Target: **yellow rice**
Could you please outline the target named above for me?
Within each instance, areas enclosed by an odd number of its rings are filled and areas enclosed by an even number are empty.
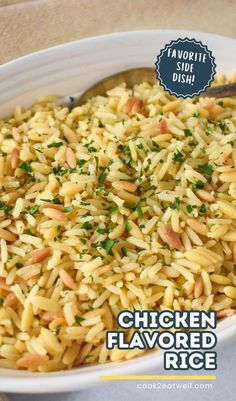
[[[143,353],[138,350],[107,350],[105,346],[105,330],[116,329],[116,315],[123,309],[181,309],[216,310],[220,317],[232,315],[236,305],[236,235],[236,98],[211,99],[207,98],[180,100],[170,96],[157,84],[153,86],[144,83],[128,90],[124,84],[110,90],[105,97],[99,96],[70,111],[53,98],[43,98],[31,108],[25,110],[18,105],[11,119],[0,122],[0,367],[44,372],[65,369],[84,364],[129,359]],[[225,82],[221,76],[218,82]]]

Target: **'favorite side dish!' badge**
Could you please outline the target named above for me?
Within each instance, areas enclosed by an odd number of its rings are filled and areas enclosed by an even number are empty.
[[[172,95],[183,98],[191,98],[198,95],[206,90],[214,78],[216,65],[211,51],[200,41],[193,39],[184,38],[184,39],[179,38],[179,39],[168,44],[161,51],[157,58],[155,65],[156,67],[157,78],[164,89]]]

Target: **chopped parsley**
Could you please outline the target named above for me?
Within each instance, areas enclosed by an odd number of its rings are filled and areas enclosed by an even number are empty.
[[[88,202],[80,201],[80,205],[84,206],[88,206],[91,204]]]
[[[40,206],[39,205],[35,205],[33,206],[29,206],[24,213],[27,214],[32,215],[36,214],[39,210]]]
[[[173,159],[174,162],[179,162],[180,164],[185,163],[183,162],[187,159],[186,158],[178,149],[174,154]]]
[[[69,205],[69,206],[64,207],[63,212],[68,213],[73,211],[74,210],[74,206],[73,205]]]
[[[97,152],[97,149],[92,145],[93,141],[92,141],[88,144],[84,145],[88,150],[90,153],[95,152]]]
[[[141,143],[136,146],[140,149],[143,149],[143,144]]]
[[[75,319],[76,323],[79,325],[81,325],[81,322],[85,320],[86,319],[80,316],[76,316]]]
[[[7,214],[14,208],[3,201],[0,201],[0,210],[3,210],[5,214]]]
[[[92,229],[92,225],[88,222],[84,222],[86,223],[83,223],[82,228],[88,230]]]
[[[194,117],[198,118],[200,115],[199,111],[197,111],[193,113],[193,117]]]
[[[23,264],[19,262],[16,262],[16,266],[18,270],[19,269],[23,267]]]
[[[36,236],[30,229],[27,229],[26,232],[27,235]]]
[[[55,334],[58,335],[59,334],[61,329],[61,325],[57,325],[55,330]]]
[[[117,209],[117,207],[115,206],[111,206],[113,207],[109,207],[108,210],[107,208],[109,216],[111,216]]]
[[[112,250],[112,249],[116,242],[115,240],[107,239],[103,241],[101,241],[101,245],[104,250],[105,248],[106,253],[109,255],[113,255]]]
[[[86,160],[80,159],[82,160],[78,160],[77,163],[78,166],[81,167],[86,163]]]
[[[200,180],[198,180],[192,185],[192,189],[194,193],[195,192],[199,189],[203,189],[204,187],[204,182]]]
[[[193,209],[196,208],[196,205],[188,205],[187,204],[186,209],[188,213],[192,213]]]
[[[179,210],[180,206],[180,201],[179,197],[176,197],[173,203],[172,202],[170,206],[172,209],[176,209]]]
[[[47,148],[57,148],[64,145],[64,143],[62,142],[55,142],[57,143],[52,143],[48,145],[47,144]]]
[[[199,215],[203,215],[206,214],[207,210],[207,209],[205,204],[202,204],[199,210]]]
[[[100,234],[105,234],[110,232],[110,229],[108,228],[100,228],[98,227],[96,231]]]
[[[236,274],[236,264],[234,264],[233,269]]]
[[[104,187],[102,186],[98,186],[100,187],[96,188],[96,192],[95,190],[96,195],[98,195],[104,191]]]
[[[125,157],[124,159],[124,163],[130,167],[131,167],[131,161],[132,163],[131,156],[131,152],[129,146],[121,144],[117,147],[121,150],[122,150]]]
[[[2,306],[4,302],[4,300],[1,296],[0,301],[0,306]]]
[[[132,225],[130,223],[126,223],[126,231],[128,232],[132,230]]]
[[[184,129],[184,135],[185,137],[189,137],[192,136],[192,132],[188,129]]]
[[[219,105],[222,107],[224,107],[224,102],[223,101],[219,101],[218,104]]]
[[[191,146],[196,146],[200,143],[196,140],[193,140],[188,144]]]
[[[212,127],[208,125],[207,124],[206,131],[207,132],[205,132],[208,137],[213,131]]]
[[[122,247],[121,249],[122,251],[124,256],[127,256],[128,250],[126,247]]]
[[[223,120],[219,122],[219,127],[224,131],[227,126],[224,120]]]
[[[210,176],[211,176],[213,172],[213,168],[210,164],[206,163],[207,164],[200,165],[198,166],[198,170],[199,170],[204,173]]]
[[[96,155],[95,157],[96,167],[96,172],[98,172],[99,164],[99,159]]]
[[[57,176],[63,176],[68,173],[69,170],[62,166],[58,166],[53,168],[53,173]]]
[[[143,218],[143,214],[140,202],[139,201],[136,207],[136,211],[138,215],[138,216],[141,220]]]
[[[103,185],[106,179],[107,175],[108,174],[105,173],[101,174],[98,178],[98,183],[101,185]]]
[[[20,163],[18,167],[28,172],[28,173],[32,173],[33,171],[32,167],[28,164],[24,162]]]
[[[157,143],[153,140],[152,139],[152,144],[151,151],[156,152],[160,152],[161,149],[158,143]]]
[[[52,199],[40,199],[41,201],[55,204],[61,204],[62,203],[59,198],[55,197],[55,198],[51,200]]]

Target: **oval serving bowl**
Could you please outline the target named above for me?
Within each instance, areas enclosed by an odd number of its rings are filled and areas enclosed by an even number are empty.
[[[228,74],[234,70],[236,65],[236,40],[216,35],[189,31],[161,30],[146,30],[111,34],[68,43],[37,52],[15,60],[0,66],[0,117],[6,117],[12,113],[16,105],[31,105],[40,95],[53,95],[64,96],[83,91],[94,83],[107,76],[126,69],[144,66],[153,67],[157,56],[161,48],[174,39],[187,37],[202,41],[212,52],[216,59],[217,71]],[[32,373],[27,371],[0,369],[0,391],[24,393],[37,393],[73,391],[92,386],[100,382],[100,375],[118,375],[143,374],[148,370],[155,374],[162,368],[163,351],[156,351],[130,361],[80,367],[69,370],[49,373]],[[219,343],[232,339],[236,332],[236,315],[219,322],[217,330]]]

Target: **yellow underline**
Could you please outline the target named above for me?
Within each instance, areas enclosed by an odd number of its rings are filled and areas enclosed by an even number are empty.
[[[101,381],[102,380],[216,380],[216,375],[164,375],[123,375],[125,376],[119,375],[104,375],[100,376]]]

